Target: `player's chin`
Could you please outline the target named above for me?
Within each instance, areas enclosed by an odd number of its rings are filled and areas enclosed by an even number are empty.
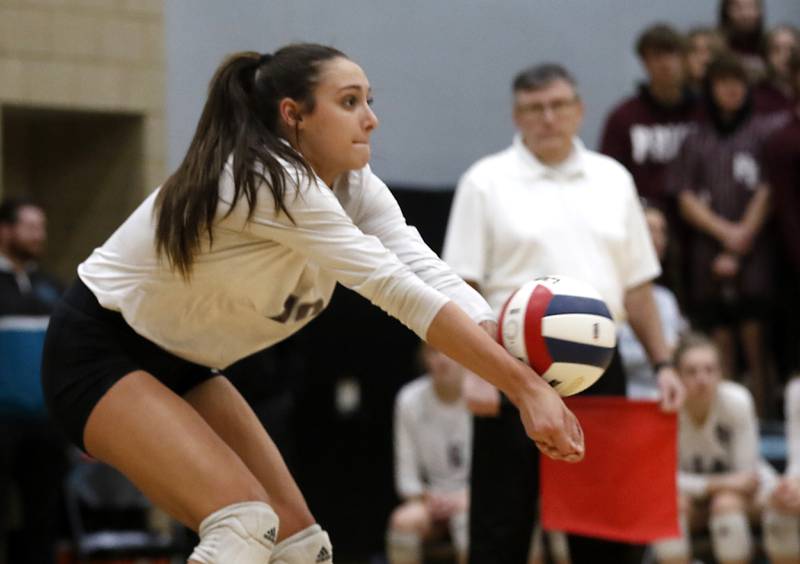
[[[365,143],[354,143],[351,155],[354,162],[360,168],[364,166],[368,163],[371,156],[371,148],[369,144]]]

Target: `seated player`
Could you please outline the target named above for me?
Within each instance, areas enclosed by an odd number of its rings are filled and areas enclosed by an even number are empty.
[[[786,437],[788,449],[788,462],[786,471],[770,494],[764,514],[764,547],[772,564],[787,564],[800,562],[800,375],[796,375],[787,387],[785,396]]]
[[[723,379],[719,352],[713,342],[704,335],[690,334],[681,340],[675,354],[676,368],[686,390],[686,400],[679,413],[679,503],[682,537],[656,542],[655,551],[660,564],[688,564],[691,560],[689,534],[708,527],[715,559],[721,564],[749,563],[754,551],[750,523],[757,518],[770,487],[774,485],[775,473],[758,455],[758,430],[753,398],[745,386]]]
[[[472,431],[471,415],[465,405],[462,395],[463,370],[461,366],[428,345],[422,344],[422,360],[427,373],[404,386],[398,394],[395,406],[395,473],[397,490],[403,501],[391,514],[387,536],[387,551],[390,564],[422,563],[422,541],[443,536],[449,531],[460,563],[466,562],[467,546],[467,515],[469,494],[468,489]]]

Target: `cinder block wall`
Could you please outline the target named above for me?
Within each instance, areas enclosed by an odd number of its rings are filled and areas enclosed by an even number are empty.
[[[50,251],[44,264],[67,280],[74,276],[74,267],[122,221],[142,198],[165,179],[166,165],[164,16],[163,0],[0,0],[0,120],[3,124],[0,142],[0,195],[30,195],[45,205],[50,217]]]
[[[162,182],[165,169],[165,91],[165,74],[163,0],[0,0],[0,106],[9,104],[83,110],[134,113],[143,115],[144,184],[148,190]]]

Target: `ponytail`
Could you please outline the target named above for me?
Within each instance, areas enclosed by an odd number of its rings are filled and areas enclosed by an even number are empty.
[[[279,136],[279,101],[287,96],[304,104],[310,112],[314,107],[313,90],[318,81],[319,67],[323,61],[344,55],[333,48],[312,44],[300,44],[284,47],[272,56],[251,52],[240,52],[229,57],[220,65],[210,83],[208,97],[189,148],[181,164],[162,186],[156,200],[154,212],[156,221],[155,238],[157,255],[166,257],[172,269],[177,271],[186,279],[190,278],[194,258],[200,245],[203,232],[208,233],[209,243],[213,244],[213,226],[219,198],[219,180],[229,156],[233,155],[234,194],[231,211],[243,194],[249,206],[248,219],[252,216],[260,183],[270,188],[277,212],[291,217],[284,200],[286,190],[285,167],[279,160],[286,161],[313,179],[315,174],[302,156]]]

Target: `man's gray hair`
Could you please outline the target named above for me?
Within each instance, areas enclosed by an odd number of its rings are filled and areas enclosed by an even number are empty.
[[[513,81],[513,92],[525,90],[538,90],[546,87],[556,80],[563,80],[570,84],[573,88],[577,88],[577,82],[573,77],[563,66],[553,63],[546,63],[533,66],[526,69],[517,74]]]

